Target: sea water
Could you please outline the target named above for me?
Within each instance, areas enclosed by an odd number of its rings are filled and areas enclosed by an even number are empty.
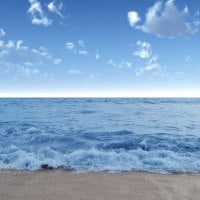
[[[43,168],[62,168],[70,170],[83,171],[108,171],[112,172],[131,171],[146,171],[163,173],[184,172],[200,172],[200,99],[175,99],[171,98],[167,99],[131,98],[127,99],[113,98],[87,98],[81,99],[77,98],[67,99],[32,99],[0,99],[0,169],[37,170]]]

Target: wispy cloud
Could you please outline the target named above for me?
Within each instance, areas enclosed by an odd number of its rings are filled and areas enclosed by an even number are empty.
[[[0,32],[0,37],[4,37],[6,34],[6,33],[1,27]]]
[[[145,41],[137,41],[136,46],[137,46],[137,50],[133,53],[133,55],[138,57],[143,61],[145,62],[143,67],[141,67],[138,69],[137,69],[135,74],[136,76],[140,76],[145,73],[148,72],[154,72],[154,75],[156,70],[156,74],[159,74],[162,70],[162,68],[158,62],[158,55],[154,54],[151,47],[151,44]]]
[[[133,66],[133,64],[132,63],[128,61],[122,60],[119,62],[117,62],[112,59],[111,59],[106,63],[114,67],[119,68],[127,68],[131,69]]]
[[[53,64],[57,65],[61,63],[62,63],[62,59],[52,59]]]
[[[89,76],[90,80],[94,80],[98,78],[99,76],[99,74],[97,73],[90,73]]]
[[[159,37],[166,37],[171,38],[179,36],[187,36],[192,35],[198,31],[199,29],[199,20],[192,19],[194,20],[192,22],[189,18],[189,11],[187,5],[183,10],[179,10],[176,5],[175,6],[174,0],[167,0],[166,2],[160,1],[156,2],[152,7],[150,7],[146,13],[146,17],[145,22],[141,25],[137,25],[140,20],[139,14],[135,11],[130,11],[128,14],[128,18],[130,26],[140,30],[144,32],[153,34]]]
[[[18,41],[13,40],[3,41],[1,39],[0,44],[0,59],[1,73],[6,73],[6,74],[10,73],[17,74],[20,76],[30,78],[32,74],[34,76],[41,74],[39,68],[40,68],[45,65],[49,64],[56,65],[61,63],[63,59],[55,58],[50,54],[46,48],[42,47],[36,48],[34,49],[29,47],[25,45],[24,44],[23,40],[16,40]]]
[[[134,55],[139,57],[143,59],[150,58],[152,56],[151,45],[148,43],[144,41],[137,41],[137,49],[134,53]]]
[[[29,78],[33,76],[38,75],[40,73],[38,69],[34,68],[30,68],[22,66],[21,67],[17,67],[18,70],[21,76],[23,76],[27,78]]]
[[[185,62],[187,63],[191,63],[192,59],[192,57],[189,53],[185,58]]]
[[[55,3],[57,2],[54,1],[50,2],[47,6],[49,11],[58,15],[62,18],[64,17],[62,13],[61,12],[63,9],[63,3],[61,2],[57,4]]]

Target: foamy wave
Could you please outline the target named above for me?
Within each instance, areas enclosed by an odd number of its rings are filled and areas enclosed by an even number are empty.
[[[123,149],[113,150],[107,151],[95,149],[83,150],[76,150],[70,153],[64,154],[54,150],[49,147],[39,149],[34,152],[26,152],[21,150],[17,150],[9,153],[0,155],[0,169],[6,169],[10,168],[22,170],[26,169],[31,170],[37,170],[43,168],[58,168],[60,167],[68,169],[72,169],[80,171],[123,171],[143,171],[166,172],[196,172],[200,171],[199,154],[195,155],[191,153],[183,154],[177,154],[171,151],[162,150],[150,151],[146,151],[140,148],[133,150],[128,151]]]

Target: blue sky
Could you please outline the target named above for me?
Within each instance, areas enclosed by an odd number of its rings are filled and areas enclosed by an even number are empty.
[[[200,75],[200,61],[199,50],[200,39],[199,35],[200,23],[200,2],[188,0],[168,0],[164,1],[144,0],[84,0],[12,0],[0,1],[0,96],[199,96]]]

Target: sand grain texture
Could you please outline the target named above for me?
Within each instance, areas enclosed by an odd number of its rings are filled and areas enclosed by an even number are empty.
[[[200,199],[200,175],[181,174],[175,175],[165,175],[146,173],[124,173],[120,174],[98,173],[73,173],[60,170],[29,172],[0,170],[0,200],[69,200],[143,200],[196,200]]]

